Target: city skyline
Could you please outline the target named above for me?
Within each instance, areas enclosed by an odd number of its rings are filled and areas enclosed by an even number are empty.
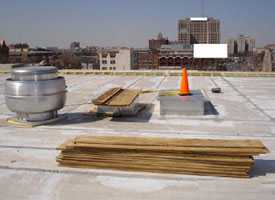
[[[91,1],[82,0],[77,2],[69,1],[57,2],[50,0],[46,2],[30,0],[26,2],[16,0],[12,2],[1,2],[0,22],[1,26],[0,35],[0,39],[5,39],[7,43],[26,42],[33,46],[56,46],[64,48],[68,48],[72,41],[80,41],[83,46],[89,45],[104,46],[115,46],[146,47],[148,39],[156,37],[160,31],[171,40],[177,40],[177,21],[186,17],[194,17],[201,16],[201,0],[173,0],[173,2],[164,2],[153,0],[148,2],[144,0],[131,2],[124,0],[101,2],[97,0]],[[249,35],[257,40],[256,46],[262,46],[275,42],[275,29],[273,26],[275,20],[275,13],[271,11],[275,5],[275,1],[267,0],[264,3],[256,0],[231,1],[221,0],[205,0],[205,16],[214,17],[221,21],[221,41],[224,42],[229,38],[235,37],[240,34]]]

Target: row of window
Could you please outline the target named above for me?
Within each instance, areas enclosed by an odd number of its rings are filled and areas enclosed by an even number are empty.
[[[116,70],[116,67],[103,67],[100,69],[105,70]]]
[[[110,63],[111,64],[116,64],[116,61],[115,60],[111,60]],[[107,60],[102,60],[102,64],[107,64]]]
[[[199,31],[199,32],[203,31],[207,31],[208,30],[214,32],[218,32],[219,30],[219,26],[208,26],[208,28],[206,27],[194,26],[189,27],[191,28],[180,28],[180,31],[185,32],[190,32],[190,30],[195,31]]]
[[[111,53],[109,54],[111,58],[115,58],[116,57],[116,53]],[[107,53],[103,53],[102,56],[102,58],[107,58],[108,56],[108,54]]]

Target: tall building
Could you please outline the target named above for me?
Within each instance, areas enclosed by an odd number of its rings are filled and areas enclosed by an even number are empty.
[[[178,21],[178,41],[187,45],[198,44],[203,43],[216,44],[220,43],[220,22],[218,19],[203,17],[199,17],[201,18],[186,18]]]
[[[240,35],[236,38],[234,38],[228,39],[227,44],[228,42],[228,52],[230,56],[247,56],[252,54],[255,47],[255,39],[249,36],[241,35]]]
[[[264,48],[269,49],[270,49],[272,54],[272,60],[275,68],[275,44],[270,44],[268,45]]]
[[[231,38],[227,40],[228,48],[228,52],[229,56],[233,56],[237,55],[238,51],[238,46],[236,40],[232,38]]]
[[[162,33],[159,33],[157,39],[150,39],[149,42],[149,49],[156,50],[160,48],[162,46],[160,45],[165,45],[169,44],[169,42],[168,38],[164,38]]]
[[[118,71],[126,70],[130,70],[131,68],[131,50],[128,48],[125,47],[121,48],[114,48],[106,49],[106,48],[99,50],[99,54],[100,70],[120,70]]]

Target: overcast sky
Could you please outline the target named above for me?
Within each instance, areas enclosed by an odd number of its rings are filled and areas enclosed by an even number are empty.
[[[162,32],[172,40],[176,40],[177,30],[177,20],[181,18],[201,16],[201,0],[91,0],[0,0],[0,39],[5,39],[7,43],[26,42],[34,46],[50,46],[69,47],[70,41],[80,41],[82,45],[114,46],[147,47],[148,39],[156,36],[158,32]],[[221,20],[221,32],[223,41],[229,37],[233,37],[239,34],[246,34],[256,38],[257,47],[271,43],[275,43],[275,0],[205,0],[205,15],[212,16]]]

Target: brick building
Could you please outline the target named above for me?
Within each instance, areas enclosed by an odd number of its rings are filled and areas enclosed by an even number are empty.
[[[149,43],[149,48],[146,48],[132,49],[131,55],[132,53],[132,69],[158,69],[159,67],[159,51],[162,45],[167,45],[170,43],[169,42],[168,38],[163,37],[163,33],[159,33],[156,39],[150,39],[148,43]]]
[[[159,64],[158,62],[159,58],[159,54],[158,50],[148,49],[149,48],[146,48],[142,49],[133,49],[132,52],[132,69],[158,69]]]
[[[162,46],[159,51],[159,68],[162,69],[180,69],[183,64],[187,64],[190,65],[193,59],[193,49],[191,45],[188,45],[180,43],[175,43],[167,45],[162,45]]]
[[[162,33],[159,33],[157,39],[150,39],[149,42],[149,48],[154,50],[158,50],[161,46],[161,45],[165,45],[169,44],[169,42],[168,38],[164,38]]]

